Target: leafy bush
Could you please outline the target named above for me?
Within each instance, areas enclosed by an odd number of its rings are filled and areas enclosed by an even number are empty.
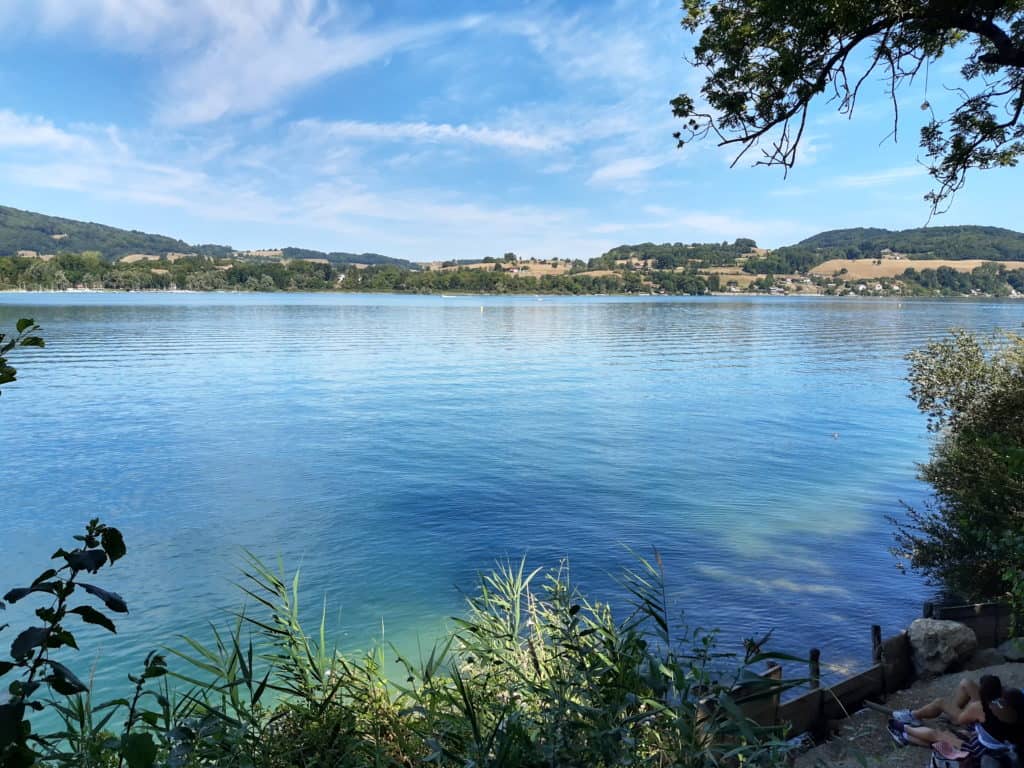
[[[71,613],[111,629],[109,619],[95,610],[68,606],[68,598],[78,587],[101,599],[109,611],[127,609],[121,597],[77,580],[125,554],[117,531],[92,520],[77,550],[57,552],[66,565],[5,596],[11,602],[39,592],[56,595],[56,607],[37,611],[46,627],[23,631],[15,642],[17,657],[3,671],[23,670],[5,713],[3,766],[283,766],[664,766],[775,765],[784,761],[779,729],[761,727],[743,717],[741,708],[747,698],[779,694],[779,684],[753,674],[749,666],[773,657],[751,642],[738,670],[733,655],[717,652],[714,632],[672,633],[660,562],[640,561],[640,567],[623,578],[635,604],[629,617],[617,623],[608,606],[587,601],[571,584],[568,566],[527,572],[524,565],[507,565],[481,577],[478,591],[448,637],[417,662],[396,656],[404,681],[388,681],[383,647],[358,658],[339,653],[329,644],[323,617],[316,636],[307,635],[299,619],[299,583],[249,557],[242,587],[260,611],[240,614],[226,630],[215,629],[209,644],[186,638],[184,649],[172,650],[182,669],[169,671],[164,656],[150,653],[129,697],[94,705],[85,685],[49,653],[76,643],[60,622]],[[43,705],[28,698],[42,683],[50,685],[63,726],[52,734],[32,735],[26,716]],[[159,691],[148,688],[159,677]]]
[[[17,321],[16,328],[16,334],[12,336],[0,333],[0,386],[16,380],[16,369],[9,364],[6,356],[17,347],[44,347],[46,342],[40,337],[35,335],[39,328],[32,319],[22,318]]]
[[[940,436],[932,449],[931,460],[920,468],[920,477],[931,485],[935,494],[922,510],[909,509],[908,521],[898,526],[894,552],[907,564],[969,599],[982,599],[1020,593],[1019,574],[1024,566],[1024,338],[1011,334],[984,342],[964,331],[955,331],[951,337],[909,354],[911,396],[928,418],[929,429]]]
[[[62,566],[45,570],[26,587],[13,588],[2,597],[0,609],[29,597],[45,595],[50,597],[50,604],[36,609],[39,625],[26,628],[16,636],[10,647],[10,661],[0,661],[0,678],[15,670],[21,677],[9,685],[9,699],[0,706],[0,764],[14,768],[32,765],[38,756],[36,747],[47,742],[33,734],[27,713],[42,710],[45,705],[35,695],[44,684],[54,695],[71,696],[87,692],[87,687],[66,665],[50,657],[53,651],[63,648],[78,648],[74,635],[64,622],[76,616],[83,622],[100,626],[112,632],[117,630],[110,617],[89,604],[71,606],[71,597],[80,590],[99,599],[110,612],[127,613],[127,606],[121,597],[98,586],[79,580],[82,575],[96,574],[105,566],[113,563],[125,554],[125,546],[120,531],[91,520],[84,534],[74,537],[81,545],[69,551],[59,548],[52,557],[63,562]]]

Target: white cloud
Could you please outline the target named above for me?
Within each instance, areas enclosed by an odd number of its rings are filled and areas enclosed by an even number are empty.
[[[0,126],[16,129],[38,125],[39,146],[0,144],[0,174],[11,186],[51,190],[158,209],[175,209],[201,220],[223,222],[227,225],[251,222],[266,225],[281,233],[282,241],[326,248],[372,250],[428,260],[437,254],[460,258],[478,257],[512,249],[529,255],[589,258],[609,246],[605,241],[565,233],[588,232],[587,211],[546,205],[509,205],[500,201],[466,200],[456,191],[435,186],[412,186],[402,177],[364,173],[360,184],[338,180],[311,182],[324,162],[322,152],[294,150],[284,154],[271,147],[263,161],[279,169],[272,175],[259,162],[235,164],[237,152],[224,158],[222,145],[211,146],[209,152],[182,150],[173,138],[123,136],[116,129],[86,126],[67,131],[38,118],[0,112]],[[254,248],[268,244],[235,240],[232,245]],[[310,232],[318,233],[319,242],[309,242]]]
[[[654,218],[637,226],[642,231],[668,231],[667,237],[675,241],[731,241],[738,237],[750,237],[760,242],[786,242],[804,234],[807,227],[799,222],[785,219],[756,219],[741,215],[711,211],[675,210],[660,206],[647,206],[644,210]]]
[[[0,110],[0,148],[47,148],[53,150],[68,150],[89,148],[90,143],[89,139],[71,134],[54,126],[52,122],[39,117],[19,115],[9,110]]]
[[[307,1],[303,13],[293,15],[280,12],[270,19],[241,16],[193,58],[179,63],[168,78],[169,99],[160,112],[161,117],[171,124],[191,124],[209,122],[230,114],[249,113],[268,108],[300,89],[339,72],[355,68],[439,38],[454,31],[473,28],[480,20],[472,17],[437,23],[394,27],[380,31],[366,32],[350,29],[337,32],[328,31],[326,23],[315,15],[316,4]]]
[[[624,158],[610,162],[596,169],[590,176],[589,183],[595,184],[612,183],[636,179],[663,165],[665,161],[657,158],[646,156]]]
[[[639,82],[649,82],[661,70],[653,64],[654,56],[645,37],[638,30],[625,28],[618,17],[612,20],[595,18],[595,12],[591,8],[587,13],[569,17],[548,14],[498,19],[494,25],[505,31],[523,36],[540,55],[544,57],[561,78],[572,83],[591,82],[597,79],[610,83],[618,90],[629,90]]]
[[[244,3],[215,0],[15,0],[6,16],[0,15],[0,25],[34,26],[49,34],[90,35],[108,48],[150,55],[165,63],[165,72],[157,109],[161,120],[177,126],[211,122],[228,115],[247,114],[269,109],[285,98],[329,76],[376,61],[479,25],[483,17],[469,16],[431,23],[383,26],[368,31],[335,0],[250,0]]]
[[[328,139],[357,140],[366,141],[470,144],[505,149],[547,152],[560,148],[564,141],[559,136],[523,130],[498,129],[485,126],[453,125],[445,123],[410,122],[380,123],[353,121],[324,122],[319,120],[303,120],[294,125],[295,130],[311,138],[323,140]]]
[[[0,111],[0,173],[8,182],[28,187],[75,192],[98,198],[182,209],[209,219],[225,215],[240,220],[261,220],[276,204],[245,187],[227,194],[225,181],[216,182],[203,168],[204,163],[218,155],[213,146],[205,157],[200,152],[188,163],[183,155],[177,163],[150,160],[139,154],[115,127],[81,125],[71,130],[58,127],[39,117]],[[166,155],[167,146],[160,145],[155,152],[158,156]]]
[[[838,186],[846,188],[867,188],[881,186],[894,183],[905,179],[925,176],[926,168],[915,166],[898,167],[880,171],[862,174],[846,175],[837,177],[834,183]]]

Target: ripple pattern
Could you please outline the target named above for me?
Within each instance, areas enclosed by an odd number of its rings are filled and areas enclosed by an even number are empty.
[[[18,354],[19,381],[0,400],[0,436],[22,454],[0,468],[8,549],[0,568],[0,585],[14,586],[87,518],[98,515],[125,530],[130,555],[111,575],[134,609],[116,640],[93,638],[117,671],[136,667],[148,649],[181,633],[201,634],[218,609],[240,601],[233,585],[242,547],[301,568],[312,617],[326,594],[341,645],[363,648],[382,632],[405,649],[429,640],[459,607],[477,571],[506,556],[548,565],[569,557],[580,585],[598,597],[619,598],[616,575],[636,551],[657,547],[664,557],[674,600],[690,624],[725,627],[734,639],[774,628],[779,645],[797,651],[820,644],[828,662],[867,661],[870,623],[903,627],[931,593],[916,577],[899,575],[887,550],[892,534],[885,517],[924,498],[914,468],[929,452],[923,419],[906,396],[904,354],[956,325],[983,331],[1022,326],[1024,302],[768,299],[464,298],[314,295],[0,294],[0,327],[30,314],[46,329],[47,349]]]

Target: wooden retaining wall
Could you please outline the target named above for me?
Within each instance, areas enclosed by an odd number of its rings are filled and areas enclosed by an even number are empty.
[[[747,716],[762,725],[786,725],[788,735],[810,732],[820,736],[830,730],[833,722],[844,718],[863,707],[865,701],[878,701],[891,693],[908,687],[915,678],[908,635],[905,630],[883,640],[880,626],[871,627],[873,664],[867,670],[846,678],[825,689],[820,688],[820,650],[812,649],[809,654],[809,691],[780,704],[779,696],[747,702],[741,707]],[[948,606],[937,606],[929,603],[924,606],[923,617],[957,621],[973,628],[981,648],[993,648],[1010,637],[1012,616],[1009,606],[1000,603]],[[770,679],[781,680],[781,668],[774,666],[764,674]]]
[[[928,618],[957,621],[971,627],[977,636],[980,648],[989,648],[997,646],[1010,637],[1012,613],[1009,605],[1002,603],[992,603],[952,606],[936,606],[930,603],[925,603],[923,615]]]

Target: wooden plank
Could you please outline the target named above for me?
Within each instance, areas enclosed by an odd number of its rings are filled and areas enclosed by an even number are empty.
[[[789,736],[817,730],[821,720],[822,698],[822,690],[812,690],[807,693],[784,703],[778,709],[778,722],[789,725]]]
[[[880,659],[883,672],[883,685],[885,694],[905,688],[911,681],[913,677],[913,669],[910,654],[910,648],[908,636],[905,631],[882,641]]]
[[[964,625],[969,627],[973,630],[978,641],[979,648],[991,648],[998,644],[997,639],[1000,617],[993,615],[983,615],[961,621]]]
[[[823,707],[823,716],[827,719],[841,719],[858,710],[866,699],[880,697],[884,690],[883,666],[878,664],[863,672],[841,681],[828,690],[824,692]]]
[[[977,604],[940,606],[933,606],[932,613],[932,618],[942,620],[950,620],[963,622],[968,619],[985,616],[1002,616],[1010,613],[1010,606],[1004,603],[981,603]]]
[[[780,696],[780,692],[776,690],[772,695],[762,695],[749,701],[743,702],[740,707],[745,716],[763,726],[773,726],[777,724],[777,720]],[[774,681],[782,681],[782,665],[775,664],[759,676]],[[756,689],[752,686],[741,685],[734,689],[733,693],[735,697],[742,697],[747,690],[753,694]]]
[[[999,618],[996,634],[997,641],[997,645],[1002,643],[1009,639],[1011,635],[1012,623],[1012,613],[1011,613]]]

